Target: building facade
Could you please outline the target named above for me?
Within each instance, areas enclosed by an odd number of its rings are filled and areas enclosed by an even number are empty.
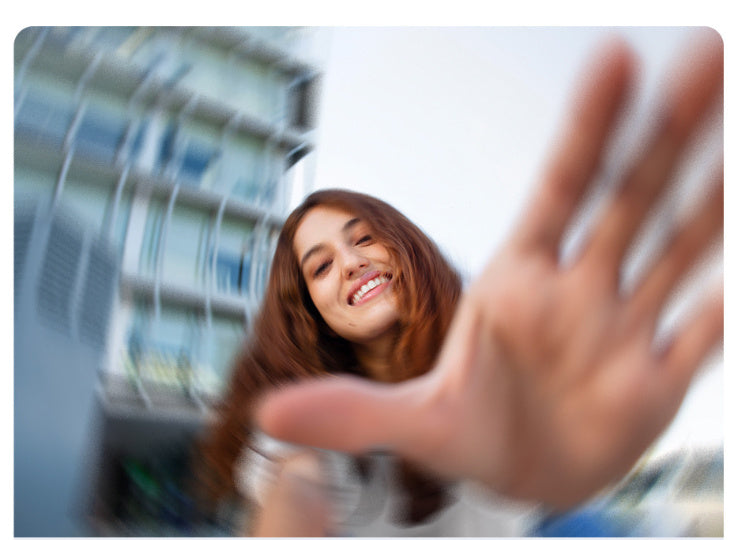
[[[267,278],[274,244],[293,195],[293,183],[304,174],[304,159],[311,151],[318,69],[303,53],[308,50],[309,29],[260,27],[244,28],[111,27],[33,28],[22,30],[15,39],[14,239],[15,314],[16,534],[35,536],[89,534],[89,522],[98,524],[94,532],[153,535],[184,530],[148,518],[142,509],[126,508],[134,498],[110,502],[124,492],[134,493],[145,474],[149,485],[160,483],[146,461],[151,454],[180,453],[191,435],[206,423],[211,406],[223,390],[232,360],[257,309]],[[43,463],[51,470],[76,470],[72,478],[56,477],[55,490],[66,495],[48,496],[50,483],[37,479]],[[171,493],[166,504],[170,514],[182,494]],[[69,421],[80,427],[72,438],[68,429],[53,434]],[[70,438],[65,450],[48,445],[61,438]],[[79,500],[75,512],[68,509],[70,497]]]

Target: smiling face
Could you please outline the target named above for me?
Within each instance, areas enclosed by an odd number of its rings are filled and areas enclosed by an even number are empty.
[[[392,279],[395,274],[394,262],[388,251],[382,243],[374,239],[370,225],[349,212],[334,208],[321,206],[311,209],[301,220],[294,237],[294,249],[312,301],[328,326],[341,337],[357,345],[372,346],[392,340],[399,320],[398,301],[392,286]]]

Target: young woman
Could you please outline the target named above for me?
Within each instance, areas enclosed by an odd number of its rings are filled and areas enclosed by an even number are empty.
[[[711,174],[712,190],[686,218],[632,286],[619,286],[625,260],[644,221],[666,188],[701,123],[720,102],[723,74],[723,44],[711,30],[687,51],[667,82],[657,128],[639,149],[574,259],[561,259],[561,242],[599,168],[632,81],[633,60],[628,47],[616,42],[605,48],[584,77],[559,143],[525,216],[479,278],[459,297],[459,281],[434,248],[413,226],[367,197],[364,203],[328,204],[317,193],[289,219],[278,247],[264,309],[251,344],[239,364],[218,436],[221,459],[211,461],[226,482],[256,418],[258,426],[275,438],[360,455],[376,448],[390,451],[447,478],[471,478],[502,494],[565,509],[576,504],[623,476],[672,419],[696,371],[723,334],[723,294],[702,295],[696,312],[661,341],[658,332],[661,313],[688,272],[721,234],[723,219],[723,167]],[[266,498],[256,533],[307,535],[329,531],[330,497],[320,486],[330,483],[319,460],[307,451],[281,462],[280,474]],[[275,390],[253,408],[262,390],[327,373],[344,373]],[[416,499],[436,489],[404,489]]]
[[[259,480],[245,479],[245,497],[261,499],[254,503],[265,506],[262,482],[263,466],[278,474],[283,472],[270,463],[244,467],[241,458],[257,462],[258,455],[270,452],[269,462],[294,453],[254,433],[253,406],[259,396],[283,383],[326,374],[350,374],[385,383],[402,382],[427,372],[434,363],[462,290],[461,279],[427,235],[389,204],[367,195],[340,190],[314,192],[285,222],[274,255],[270,280],[258,319],[246,347],[238,359],[221,416],[205,455],[213,473],[211,480],[218,496],[235,487],[235,478],[249,475]],[[404,460],[395,466],[397,488],[404,497],[394,519],[406,525],[424,522],[450,502],[449,488]],[[370,462],[366,458],[353,464],[368,483]],[[313,493],[304,498],[313,503]]]
[[[707,28],[685,46],[664,83],[649,135],[634,148],[614,190],[610,190],[582,245],[572,257],[562,256],[562,242],[590,186],[605,170],[608,147],[633,82],[634,58],[628,46],[616,40],[604,46],[584,73],[550,160],[520,222],[475,282],[465,290],[434,368],[427,374],[390,387],[344,377],[296,385],[270,395],[258,408],[257,421],[264,431],[280,439],[353,453],[369,448],[388,448],[448,478],[472,478],[503,494],[560,508],[577,504],[623,476],[670,422],[684,398],[693,376],[724,335],[723,285],[696,291],[696,303],[676,327],[661,333],[661,320],[690,272],[721,239],[724,210],[723,163],[709,171],[694,169],[702,196],[676,224],[633,282],[622,285],[625,264],[639,232],[685,161],[701,149],[690,145],[709,123],[722,125],[723,43],[717,32]],[[720,135],[714,149],[722,151]]]

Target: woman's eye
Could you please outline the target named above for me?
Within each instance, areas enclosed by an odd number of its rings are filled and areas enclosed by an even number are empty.
[[[366,244],[372,241],[372,237],[369,235],[365,235],[361,237],[360,237],[358,241],[357,240],[356,245],[361,245]]]
[[[324,273],[329,267],[331,263],[331,261],[325,261],[317,267],[314,273],[314,277],[318,277]]]

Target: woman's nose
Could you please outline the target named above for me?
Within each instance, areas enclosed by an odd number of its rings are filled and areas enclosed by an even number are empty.
[[[344,251],[343,256],[343,274],[346,279],[352,279],[360,275],[364,268],[369,267],[369,260],[362,256],[354,250],[349,249]]]

